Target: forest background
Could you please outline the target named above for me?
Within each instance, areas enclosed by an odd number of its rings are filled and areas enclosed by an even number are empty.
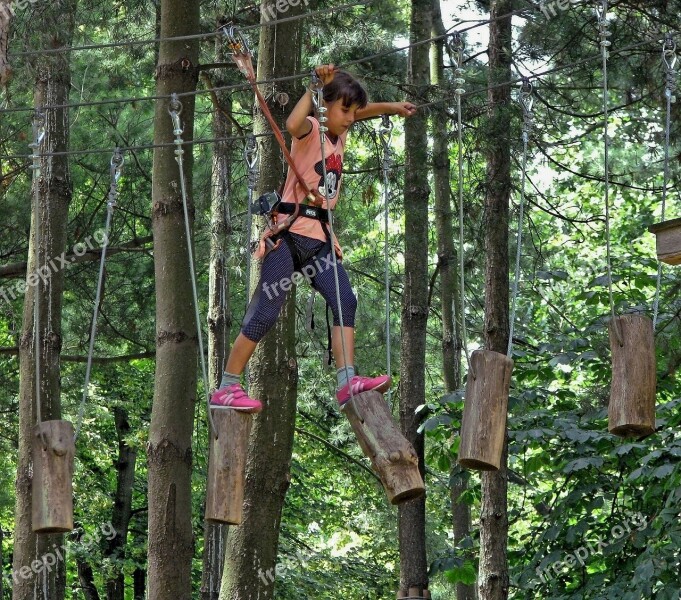
[[[610,278],[616,313],[653,314],[658,274],[654,237],[646,228],[661,219],[664,177],[666,84],[661,42],[669,31],[678,43],[681,2],[669,0],[610,2],[608,16],[611,43],[608,70],[611,279],[607,274],[602,70],[597,2],[416,2],[377,0],[350,6],[312,0],[280,6],[276,18],[304,15],[273,39],[272,2],[184,2],[172,35],[205,33],[203,38],[173,45],[171,51],[194,53],[182,84],[186,139],[207,140],[185,147],[201,312],[213,387],[224,355],[238,331],[247,301],[247,175],[243,157],[245,137],[254,128],[261,133],[260,187],[276,187],[285,167],[253,108],[253,95],[230,60],[221,27],[230,22],[241,25],[262,71],[302,77],[263,86],[276,118],[283,121],[316,64],[344,64],[364,82],[373,100],[409,100],[417,104],[427,148],[422,161],[415,160],[407,124],[396,118],[387,186],[382,185],[380,120],[357,124],[351,136],[336,224],[358,300],[357,356],[363,375],[386,369],[385,243],[388,247],[391,370],[396,388],[389,398],[397,420],[414,420],[414,438],[425,447],[424,576],[435,599],[471,598],[481,577],[481,530],[504,537],[502,590],[477,589],[480,598],[679,599],[681,592],[681,445],[677,371],[681,361],[681,282],[674,267],[662,268],[657,328],[657,432],[645,438],[621,440],[606,431],[611,372],[608,333]],[[0,6],[12,75],[0,60],[3,100],[0,124],[0,440],[0,530],[2,534],[2,598],[161,598],[159,568],[183,578],[177,598],[393,598],[412,566],[399,549],[398,512],[389,506],[333,397],[335,379],[325,360],[324,305],[300,285],[272,335],[290,345],[265,344],[251,372],[251,384],[274,397],[284,388],[293,444],[290,459],[275,447],[250,459],[249,478],[277,481],[262,550],[269,562],[251,563],[246,576],[235,576],[240,537],[203,524],[208,448],[205,392],[196,361],[196,333],[183,338],[180,352],[159,349],[158,322],[174,310],[193,328],[190,280],[180,276],[177,294],[163,293],[161,257],[179,264],[187,248],[178,213],[158,207],[178,187],[166,94],[158,101],[164,55],[162,14],[173,2],[3,1]],[[501,149],[510,156],[506,256],[514,256],[522,183],[522,109],[519,99],[523,76],[533,85],[533,126],[529,132],[521,266],[514,325],[513,373],[508,418],[507,506],[508,536],[481,520],[485,489],[479,474],[456,466],[466,369],[457,264],[463,257],[465,318],[469,351],[488,341],[489,236],[490,156]],[[22,527],[27,487],[23,428],[34,424],[32,314],[35,293],[42,294],[47,345],[45,418],[64,416],[79,425],[74,485],[76,531],[40,548]],[[177,534],[179,551],[170,554],[153,522],[158,442],[153,423],[161,415],[176,372],[187,374],[178,394],[188,447],[186,511],[188,529]],[[56,261],[43,289],[26,282],[33,271],[32,118],[36,105],[62,106],[47,113],[51,152],[70,151],[41,159],[44,251]],[[110,163],[115,146],[126,150],[113,219],[89,400],[81,406],[101,243],[111,184]],[[425,306],[421,393],[409,394],[414,372],[404,334],[406,297]],[[494,80],[486,46],[502,16],[513,11],[508,77]],[[680,216],[678,101],[672,105],[666,219]],[[23,577],[18,569],[52,552],[56,565],[49,578]],[[423,240],[408,237],[415,188],[423,211]],[[425,38],[426,65],[403,46]],[[289,370],[274,366],[273,392],[262,374],[285,355]],[[169,213],[179,228],[162,236],[159,223]],[[463,199],[463,247],[458,242],[459,183]],[[456,89],[462,87],[462,131],[459,145]],[[489,93],[490,80],[509,93],[506,102]],[[458,63],[454,31],[462,32],[463,60]],[[409,244],[419,245],[425,267],[413,260]],[[268,504],[270,490],[249,500]],[[410,287],[417,274],[426,284],[417,291]],[[166,173],[154,161],[170,157]],[[388,240],[383,234],[387,194]]]

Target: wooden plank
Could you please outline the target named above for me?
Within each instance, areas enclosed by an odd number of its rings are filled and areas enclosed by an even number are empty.
[[[673,265],[681,264],[681,219],[675,219],[650,226],[648,230],[656,235],[656,251],[658,259],[662,262]]]

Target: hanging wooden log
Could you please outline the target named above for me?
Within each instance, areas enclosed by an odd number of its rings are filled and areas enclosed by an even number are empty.
[[[681,218],[677,218],[648,226],[649,231],[656,235],[656,249],[658,261],[673,265],[681,264]]]
[[[249,439],[252,423],[252,415],[235,410],[221,409],[212,411],[213,422],[219,437],[211,436],[205,515],[207,521],[238,525],[242,522],[246,462]]]
[[[70,532],[73,528],[73,489],[72,485],[75,453],[74,430],[71,422],[63,420],[43,421],[35,426],[32,443],[33,461],[32,500],[32,526],[34,532],[48,534]]]
[[[650,435],[655,429],[656,360],[652,319],[642,315],[629,314],[617,317],[608,323],[612,358],[612,374],[611,393],[608,413],[609,421],[608,428],[611,433],[623,437]],[[616,326],[620,332],[622,344],[620,342]]]
[[[495,471],[500,467],[506,431],[507,408],[513,361],[503,354],[486,350],[477,350],[471,354],[471,368],[469,372],[466,387],[464,409],[461,429],[458,462],[465,468],[484,471]]]
[[[426,491],[418,466],[418,458],[413,447],[400,431],[394,422],[382,394],[373,390],[356,395],[342,406],[342,411],[349,420],[364,454],[369,458],[383,485],[391,504],[399,504],[420,496]]]

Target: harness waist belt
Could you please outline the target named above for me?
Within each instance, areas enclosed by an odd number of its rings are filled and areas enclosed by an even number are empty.
[[[323,223],[328,223],[328,217],[327,210],[323,208],[299,204],[299,217],[305,217],[317,220]],[[293,214],[295,210],[295,204],[287,202],[280,202],[276,209],[276,211],[282,214]]]

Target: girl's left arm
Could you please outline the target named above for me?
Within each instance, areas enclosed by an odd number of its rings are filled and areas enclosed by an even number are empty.
[[[415,114],[417,107],[413,104],[409,102],[379,102],[368,104],[363,108],[357,110],[355,114],[355,120],[358,121],[374,118],[384,114],[393,115],[397,115],[405,117],[409,117]]]

